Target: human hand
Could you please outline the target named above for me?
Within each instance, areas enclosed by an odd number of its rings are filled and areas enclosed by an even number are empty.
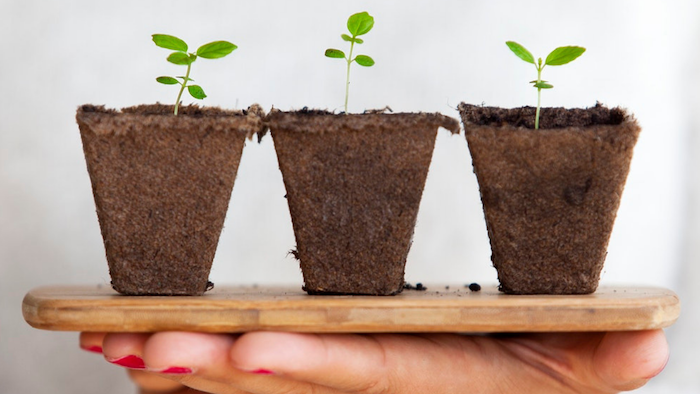
[[[662,330],[649,331],[596,333],[554,333],[482,336],[447,334],[400,335],[396,334],[306,334],[267,332],[255,332],[237,335],[172,332],[149,334],[81,334],[81,347],[101,346],[106,359],[117,364],[132,364],[131,377],[145,393],[188,393],[243,394],[300,393],[329,394],[392,394],[427,392],[435,394],[472,392],[477,393],[562,394],[567,393],[604,394],[636,389],[663,370],[670,352]]]

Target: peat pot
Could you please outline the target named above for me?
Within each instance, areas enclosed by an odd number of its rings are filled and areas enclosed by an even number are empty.
[[[477,106],[461,103],[459,109],[480,190],[492,252],[492,261],[497,271],[501,291],[513,294],[585,294],[595,292],[607,252],[607,248],[640,128],[632,116],[620,108],[607,108],[601,105],[585,109],[543,108],[539,130],[534,129],[535,108],[529,107],[510,109]]]
[[[304,289],[311,294],[343,294],[394,295],[403,290],[405,263],[411,244],[418,211],[433,151],[437,130],[441,126],[455,133],[460,132],[457,120],[439,114],[415,113],[398,113],[334,114],[322,111],[273,112],[268,115],[267,122],[272,135],[284,182],[297,245],[294,253],[300,262],[304,280]]]
[[[208,278],[226,213],[245,139],[262,128],[261,108],[255,106],[244,112],[190,106],[182,107],[178,116],[172,115],[173,107],[157,104],[136,106],[116,111],[86,104],[78,109],[77,116],[113,288],[125,295],[202,295],[211,285]]]

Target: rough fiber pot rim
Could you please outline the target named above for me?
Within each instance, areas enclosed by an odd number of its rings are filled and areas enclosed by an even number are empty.
[[[312,109],[304,109],[293,111],[282,111],[273,108],[265,119],[267,128],[273,128],[281,124],[285,124],[285,130],[295,132],[319,133],[334,132],[341,130],[350,130],[357,131],[362,130],[369,124],[374,124],[384,130],[393,130],[399,128],[396,123],[403,123],[404,127],[414,126],[419,122],[427,122],[432,123],[449,131],[453,134],[459,134],[460,128],[458,120],[440,113],[411,112],[381,113],[374,111],[353,114],[335,113],[326,110]],[[315,125],[309,128],[306,123],[294,123],[290,124],[290,120],[304,118],[314,121]]]
[[[263,131],[264,127],[263,119],[265,115],[263,109],[257,104],[252,104],[247,110],[229,110],[216,107],[202,107],[195,105],[181,106],[177,116],[173,115],[174,105],[157,104],[144,104],[117,109],[108,108],[103,105],[84,104],[78,107],[78,116],[79,120],[90,125],[96,133],[106,132],[106,128],[99,127],[97,123],[112,118],[116,119],[145,118],[153,122],[164,123],[169,126],[186,127],[190,125],[194,127],[200,127],[201,122],[212,120],[234,122],[235,128],[246,133],[249,139],[255,134]]]
[[[593,107],[581,108],[546,107],[541,108],[540,121],[540,128],[536,131],[534,127],[536,108],[528,106],[512,108],[506,108],[468,104],[463,102],[457,107],[466,130],[467,126],[497,127],[544,132],[548,131],[553,132],[571,129],[581,129],[593,126],[617,126],[627,123],[636,123],[636,119],[627,109],[620,107],[614,107],[610,108],[598,102]],[[500,111],[503,117],[486,117],[486,113]],[[555,118],[551,114],[562,115]]]

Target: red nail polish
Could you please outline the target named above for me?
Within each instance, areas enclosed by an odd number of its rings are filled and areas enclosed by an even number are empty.
[[[140,357],[133,355],[129,355],[124,357],[113,359],[106,359],[111,363],[132,369],[137,369],[141,370],[146,369],[144,361]]]
[[[274,372],[264,369],[259,369],[251,371],[250,372],[250,373],[262,375],[273,375],[274,373]]]
[[[170,367],[165,369],[157,372],[167,374],[191,374],[193,373],[192,369],[185,367]]]
[[[90,352],[102,354],[103,350],[101,346],[81,346],[81,349]]]

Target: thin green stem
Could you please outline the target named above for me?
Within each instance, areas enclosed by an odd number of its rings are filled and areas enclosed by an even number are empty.
[[[349,54],[346,60],[347,62],[346,83],[346,87],[344,107],[345,114],[348,114],[348,99],[349,95],[350,75],[350,68],[353,60],[352,59],[352,55],[355,41],[353,41],[352,40],[350,49]],[[353,39],[355,38],[353,35]]]
[[[176,103],[174,109],[174,115],[177,116],[178,114],[178,110],[181,98],[182,95],[189,79],[190,72],[191,68],[191,63],[187,65],[187,71],[184,79],[182,83],[181,84],[181,88],[177,97]]]
[[[536,112],[535,129],[539,129],[540,108],[541,102],[541,91],[542,89],[538,87],[538,96]],[[541,67],[537,67],[538,72],[537,83],[538,85],[541,81],[541,73],[543,66],[539,66]],[[541,60],[540,58],[540,62],[541,64]]]
[[[538,99],[536,112],[535,129],[538,129],[539,127],[540,108],[540,104],[541,88],[538,88]]]

